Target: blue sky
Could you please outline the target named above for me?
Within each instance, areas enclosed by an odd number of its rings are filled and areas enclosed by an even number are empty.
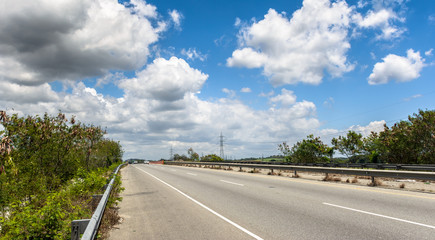
[[[125,158],[136,157],[150,159],[168,158],[171,146],[175,153],[186,154],[190,146],[200,154],[219,153],[219,133],[225,134],[225,152],[228,158],[234,158],[278,154],[277,144],[284,141],[292,144],[310,134],[318,135],[327,144],[331,139],[352,129],[363,134],[382,130],[383,124],[390,125],[421,109],[434,109],[435,103],[434,75],[435,2],[430,0],[410,0],[332,1],[326,0],[272,1],[143,1],[139,0],[123,1],[102,0],[82,1],[65,0],[53,2],[40,0],[30,2],[6,0],[0,14],[0,109],[6,109],[8,113],[30,114],[57,113],[58,109],[70,116],[75,115],[83,122],[97,124],[107,128],[110,138],[120,141],[125,150]]]

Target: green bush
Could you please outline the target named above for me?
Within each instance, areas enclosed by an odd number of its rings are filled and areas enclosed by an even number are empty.
[[[71,233],[71,221],[79,219],[90,218],[92,214],[92,206],[90,206],[91,195],[98,193],[102,193],[103,187],[107,183],[106,172],[111,172],[112,167],[108,169],[98,170],[88,173],[82,170],[78,171],[77,177],[71,180],[69,184],[59,191],[35,197],[31,200],[25,202],[17,201],[10,205],[10,214],[8,218],[0,218],[0,224],[1,228],[0,235],[0,239],[68,239]],[[113,189],[114,192],[122,190],[119,176],[116,176],[116,185]],[[111,197],[109,206],[120,199]]]

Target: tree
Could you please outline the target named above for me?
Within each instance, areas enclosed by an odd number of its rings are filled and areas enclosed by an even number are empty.
[[[370,162],[373,163],[379,163],[383,162],[385,150],[385,148],[380,139],[379,134],[375,132],[371,132],[371,134],[363,139],[364,145],[364,150],[367,154]]]
[[[329,160],[328,157],[332,155],[333,149],[329,147],[322,142],[319,137],[314,137],[312,134],[307,136],[307,139],[301,140],[303,141],[298,142],[292,147],[291,152],[291,158],[292,162],[297,163],[311,163],[324,162]]]
[[[192,148],[189,148],[187,152],[188,152],[189,157],[191,161],[199,161],[199,154],[195,152],[194,151]]]
[[[355,159],[357,155],[363,153],[364,148],[364,144],[362,135],[357,133],[353,131],[348,131],[347,135],[345,137],[343,136],[339,136],[337,140],[337,138],[333,138],[331,142],[335,149],[336,149],[341,153],[345,155],[349,158],[350,161],[355,161]]]
[[[435,163],[435,110],[427,111],[419,110],[419,113],[412,114],[414,116],[409,116],[407,121],[401,121],[395,124],[390,128],[385,125],[384,127],[384,131],[379,134],[380,141],[383,146],[385,160],[390,163],[413,164],[428,164]]]
[[[291,151],[289,146],[286,142],[282,142],[284,143],[278,145],[278,150],[280,150],[284,156],[284,161],[286,162],[290,162],[291,160]]]

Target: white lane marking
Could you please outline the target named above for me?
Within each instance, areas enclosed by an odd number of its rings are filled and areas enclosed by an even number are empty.
[[[262,238],[249,231],[241,226],[225,217],[198,201],[169,184],[165,182],[157,177],[141,169],[137,168],[138,170],[142,171],[152,177],[166,185],[179,193],[195,203],[207,210],[218,217],[230,224],[249,235],[255,239],[259,240],[263,240]]]
[[[244,184],[241,184],[228,181],[224,180],[220,180],[221,182],[225,182],[226,183],[240,186],[244,186]]]
[[[421,226],[429,228],[435,229],[435,226],[419,223],[411,221],[393,217],[388,216],[374,213],[366,211],[355,209],[337,205],[324,202],[322,203],[325,205],[327,205],[335,207],[353,211],[357,212],[371,215],[385,218],[389,219],[403,222]]]
[[[193,176],[197,176],[197,174],[189,173],[185,173]]]

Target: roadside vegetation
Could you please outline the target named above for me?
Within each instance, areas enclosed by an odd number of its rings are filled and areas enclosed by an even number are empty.
[[[119,143],[103,137],[106,133],[101,127],[82,124],[74,118],[68,119],[61,112],[55,117],[49,115],[20,117],[16,115],[8,116],[5,111],[0,111],[0,122],[4,128],[0,133],[1,142],[0,149],[0,239],[66,239],[70,237],[71,227],[71,221],[77,219],[90,218],[94,209],[91,200],[93,194],[101,193],[111,171],[121,163],[123,151]],[[118,192],[122,189],[117,186]],[[117,200],[112,198],[112,202]]]
[[[408,120],[399,122],[390,127],[384,125],[384,130],[378,133],[372,132],[369,136],[365,137],[354,131],[350,131],[344,136],[340,136],[332,139],[330,147],[319,139],[321,138],[310,135],[305,139],[296,143],[291,147],[285,142],[278,145],[278,148],[284,156],[284,161],[294,163],[314,163],[337,162],[333,158],[334,152],[338,152],[347,157],[338,161],[341,163],[347,162],[352,163],[379,163],[402,164],[435,164],[435,110],[429,110],[425,111],[421,110],[408,117]]]

